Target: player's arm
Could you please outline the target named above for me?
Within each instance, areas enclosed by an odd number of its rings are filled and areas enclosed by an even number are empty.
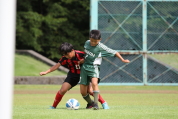
[[[41,72],[40,73],[41,77],[43,75],[45,75],[49,73],[54,71],[60,67],[61,65],[62,64],[58,63],[57,64],[53,66],[49,69],[47,71]]]
[[[119,58],[122,62],[127,63],[131,62],[127,59],[125,59],[119,54],[121,53],[116,52],[115,56]]]
[[[127,59],[126,60],[120,55],[121,54],[116,51],[112,49],[101,43],[100,43],[102,55],[102,57],[111,56],[115,56],[119,58],[122,62],[127,63],[131,62]],[[115,54],[116,55],[114,55],[114,54]]]
[[[82,60],[78,61],[78,64],[83,64],[84,63],[84,59],[80,59]]]
[[[78,60],[78,63],[79,65],[84,63],[85,59],[84,61],[85,54],[86,53],[82,51],[81,50],[79,54],[82,59],[81,58],[79,62]]]

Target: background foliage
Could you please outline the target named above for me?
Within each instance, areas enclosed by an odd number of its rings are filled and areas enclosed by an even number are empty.
[[[17,0],[17,5],[16,28],[16,49],[31,49],[36,51],[54,60],[55,58],[59,59],[58,50],[59,45],[63,42],[67,42],[71,43],[79,50],[83,50],[83,46],[84,42],[88,39],[89,25],[89,0],[80,1],[76,0]]]

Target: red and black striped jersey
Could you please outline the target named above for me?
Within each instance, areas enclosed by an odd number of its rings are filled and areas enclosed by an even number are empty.
[[[67,68],[68,68],[71,73],[80,74],[80,69],[81,65],[78,64],[78,61],[82,60],[80,59],[84,59],[85,52],[84,54],[84,52],[75,50],[75,57],[74,57],[71,59],[65,58],[67,57],[62,56],[62,58],[60,58],[59,63],[63,66]]]

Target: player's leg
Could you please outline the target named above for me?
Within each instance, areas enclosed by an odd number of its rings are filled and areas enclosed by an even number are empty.
[[[98,82],[98,78],[93,77],[91,80],[93,91],[94,101],[94,105],[93,109],[96,110],[98,110],[99,109],[98,104],[99,91]]]
[[[109,107],[107,103],[102,97],[99,93],[98,100],[101,104],[104,110],[105,109],[109,109]],[[93,96],[93,89],[91,85],[91,82],[89,86],[88,85],[88,90],[89,94]]]
[[[92,70],[88,71],[88,75],[89,79],[87,79],[91,82],[93,90],[94,101],[94,105],[93,109],[96,110],[98,110],[99,109],[98,104],[99,89],[98,84],[100,81],[99,74],[100,70],[99,72],[99,67],[95,66]]]
[[[51,109],[56,108],[59,103],[63,97],[65,93],[73,87],[77,85],[79,81],[80,75],[78,74],[74,74],[70,72],[69,72],[63,84],[62,85],[61,89],[57,92],[53,105],[52,107],[51,105]]]
[[[68,82],[64,82],[62,85],[61,89],[56,93],[55,99],[52,106],[49,108],[53,109],[56,108],[59,103],[63,97],[66,92],[71,88],[71,86]]]
[[[88,87],[88,90],[89,94],[93,96],[93,89],[91,85],[91,83]],[[99,93],[98,101],[99,101],[102,105],[105,101]]]
[[[90,81],[88,79],[87,73],[82,67],[80,75],[80,82],[79,80],[80,86],[80,91],[82,96],[87,103],[88,103],[86,108],[88,109],[93,107],[93,101],[91,99],[89,94],[87,90],[88,88],[89,83]]]
[[[84,100],[88,103],[86,109],[89,109],[93,107],[93,100],[91,100],[91,99],[88,92],[87,93],[88,86],[86,85],[80,84],[80,91]]]

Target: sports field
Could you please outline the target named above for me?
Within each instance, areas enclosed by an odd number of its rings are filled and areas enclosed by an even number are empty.
[[[108,110],[103,110],[100,104],[100,110],[94,110],[90,109],[90,110],[85,109],[86,103],[82,97],[79,90],[79,86],[75,87],[66,94],[63,98],[61,102],[58,106],[57,109],[53,110],[48,109],[50,105],[52,105],[56,92],[60,89],[61,85],[14,85],[14,94],[13,115],[13,119],[178,119],[178,86],[100,86],[100,92],[104,99],[109,103],[110,109]],[[16,55],[15,68],[15,76],[39,76],[39,72],[43,70],[48,70],[49,66],[42,67],[46,64],[39,64],[42,62],[37,61],[32,58],[27,57],[29,56]],[[79,99],[80,105],[79,110],[67,110],[65,106],[66,101],[71,98]],[[165,58],[169,55],[164,55],[165,57],[161,59],[168,59],[176,62],[175,58],[171,59],[173,57]],[[60,72],[52,72],[51,76],[60,75],[66,75],[64,74],[59,74]],[[172,62],[162,61],[172,66],[177,66]],[[31,66],[35,64],[39,65]]]
[[[178,86],[100,86],[100,92],[103,97],[108,103],[110,107],[109,111],[101,108],[101,105],[99,105],[101,109],[99,110],[85,109],[86,103],[80,95],[79,86],[75,87],[66,94],[57,108],[52,110],[48,108],[53,102],[55,95],[57,91],[60,87],[60,85],[14,85],[14,94],[13,115],[13,119],[178,119]],[[71,98],[79,99],[80,105],[79,110],[67,110],[65,106],[66,101]]]

